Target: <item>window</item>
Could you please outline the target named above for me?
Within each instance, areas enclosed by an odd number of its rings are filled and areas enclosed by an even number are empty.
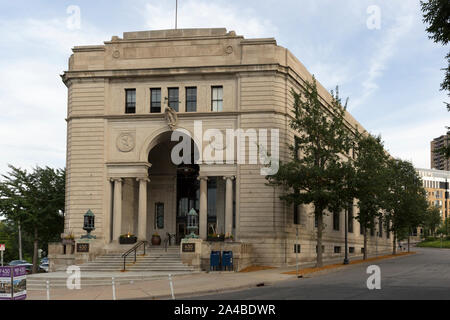
[[[378,235],[381,239],[383,236],[383,224],[382,217],[379,217],[379,230]]]
[[[334,253],[341,253],[341,247],[339,246],[335,246],[334,249]]]
[[[125,113],[128,114],[132,114],[136,113],[136,89],[126,89],[126,108]]]
[[[294,204],[294,211],[293,209],[294,213],[293,211],[294,217],[294,225],[298,225],[299,223],[299,214],[298,205]]]
[[[161,89],[159,88],[155,89],[151,89],[151,113],[161,113]]]
[[[354,253],[355,251],[355,247],[349,247],[349,253]]]
[[[196,112],[197,110],[197,88],[195,87],[189,87],[191,88],[186,88],[186,112]]]
[[[216,112],[220,112],[223,111],[223,88],[222,86],[218,86],[216,87],[212,87],[212,111]]]
[[[364,254],[364,250],[365,251],[363,246],[361,249],[361,253]]]
[[[334,214],[333,212],[333,230],[338,231],[339,231],[340,227],[340,214],[339,212],[335,212]]]
[[[294,253],[301,253],[301,245],[299,244],[295,244],[294,247]]]
[[[179,89],[177,88],[169,88],[168,90],[169,100],[168,102],[170,107],[176,111],[177,112],[179,112]]]
[[[155,218],[154,220],[155,224],[154,229],[164,229],[164,203],[156,203],[155,206]]]
[[[354,216],[353,209],[353,205],[354,204],[350,203],[348,209],[348,231],[349,233],[353,233],[354,225],[354,219],[353,214]]]

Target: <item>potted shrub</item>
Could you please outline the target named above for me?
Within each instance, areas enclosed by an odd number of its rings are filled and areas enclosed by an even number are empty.
[[[234,240],[234,238],[232,234],[227,234],[226,236],[225,234],[225,238],[224,241],[227,242],[233,242]]]
[[[75,243],[75,237],[73,233],[69,233],[71,234],[63,235],[62,240],[62,244],[65,245],[74,245]]]
[[[153,234],[152,239],[151,241],[152,245],[157,246],[161,245],[161,238],[158,233],[154,233],[156,234]]]
[[[225,235],[223,234],[212,234],[208,235],[207,241],[211,241],[215,242],[224,241]]]
[[[137,241],[137,237],[134,235],[130,233],[126,233],[128,234],[122,235],[120,236],[119,241],[120,244],[135,244]]]

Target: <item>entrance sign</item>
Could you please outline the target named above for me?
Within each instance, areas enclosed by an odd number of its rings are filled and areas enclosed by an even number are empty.
[[[80,253],[89,253],[89,243],[77,243],[77,252]]]
[[[0,267],[0,300],[22,300],[26,299],[26,268],[23,266],[16,266],[14,267]]]
[[[0,251],[5,251],[5,244],[0,244]]]
[[[187,253],[195,253],[195,243],[183,243],[182,246],[182,252]]]

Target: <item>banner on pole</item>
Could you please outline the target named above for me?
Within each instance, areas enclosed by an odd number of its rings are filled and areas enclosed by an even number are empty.
[[[26,268],[23,266],[7,267],[0,267],[0,300],[22,300],[26,299]]]

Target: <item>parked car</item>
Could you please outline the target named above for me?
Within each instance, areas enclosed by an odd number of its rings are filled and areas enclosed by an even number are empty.
[[[48,264],[49,262],[48,257],[45,257],[40,260],[40,264]]]
[[[12,261],[7,265],[12,266],[25,266],[27,275],[32,273],[32,269],[33,265],[24,260],[15,260],[13,261]]]
[[[28,262],[24,260],[14,260],[12,261],[7,265],[12,266],[16,266],[21,265],[29,263]]]
[[[40,272],[44,272],[47,273],[49,269],[49,263],[47,262],[48,263],[43,263],[39,266],[39,270]]]

